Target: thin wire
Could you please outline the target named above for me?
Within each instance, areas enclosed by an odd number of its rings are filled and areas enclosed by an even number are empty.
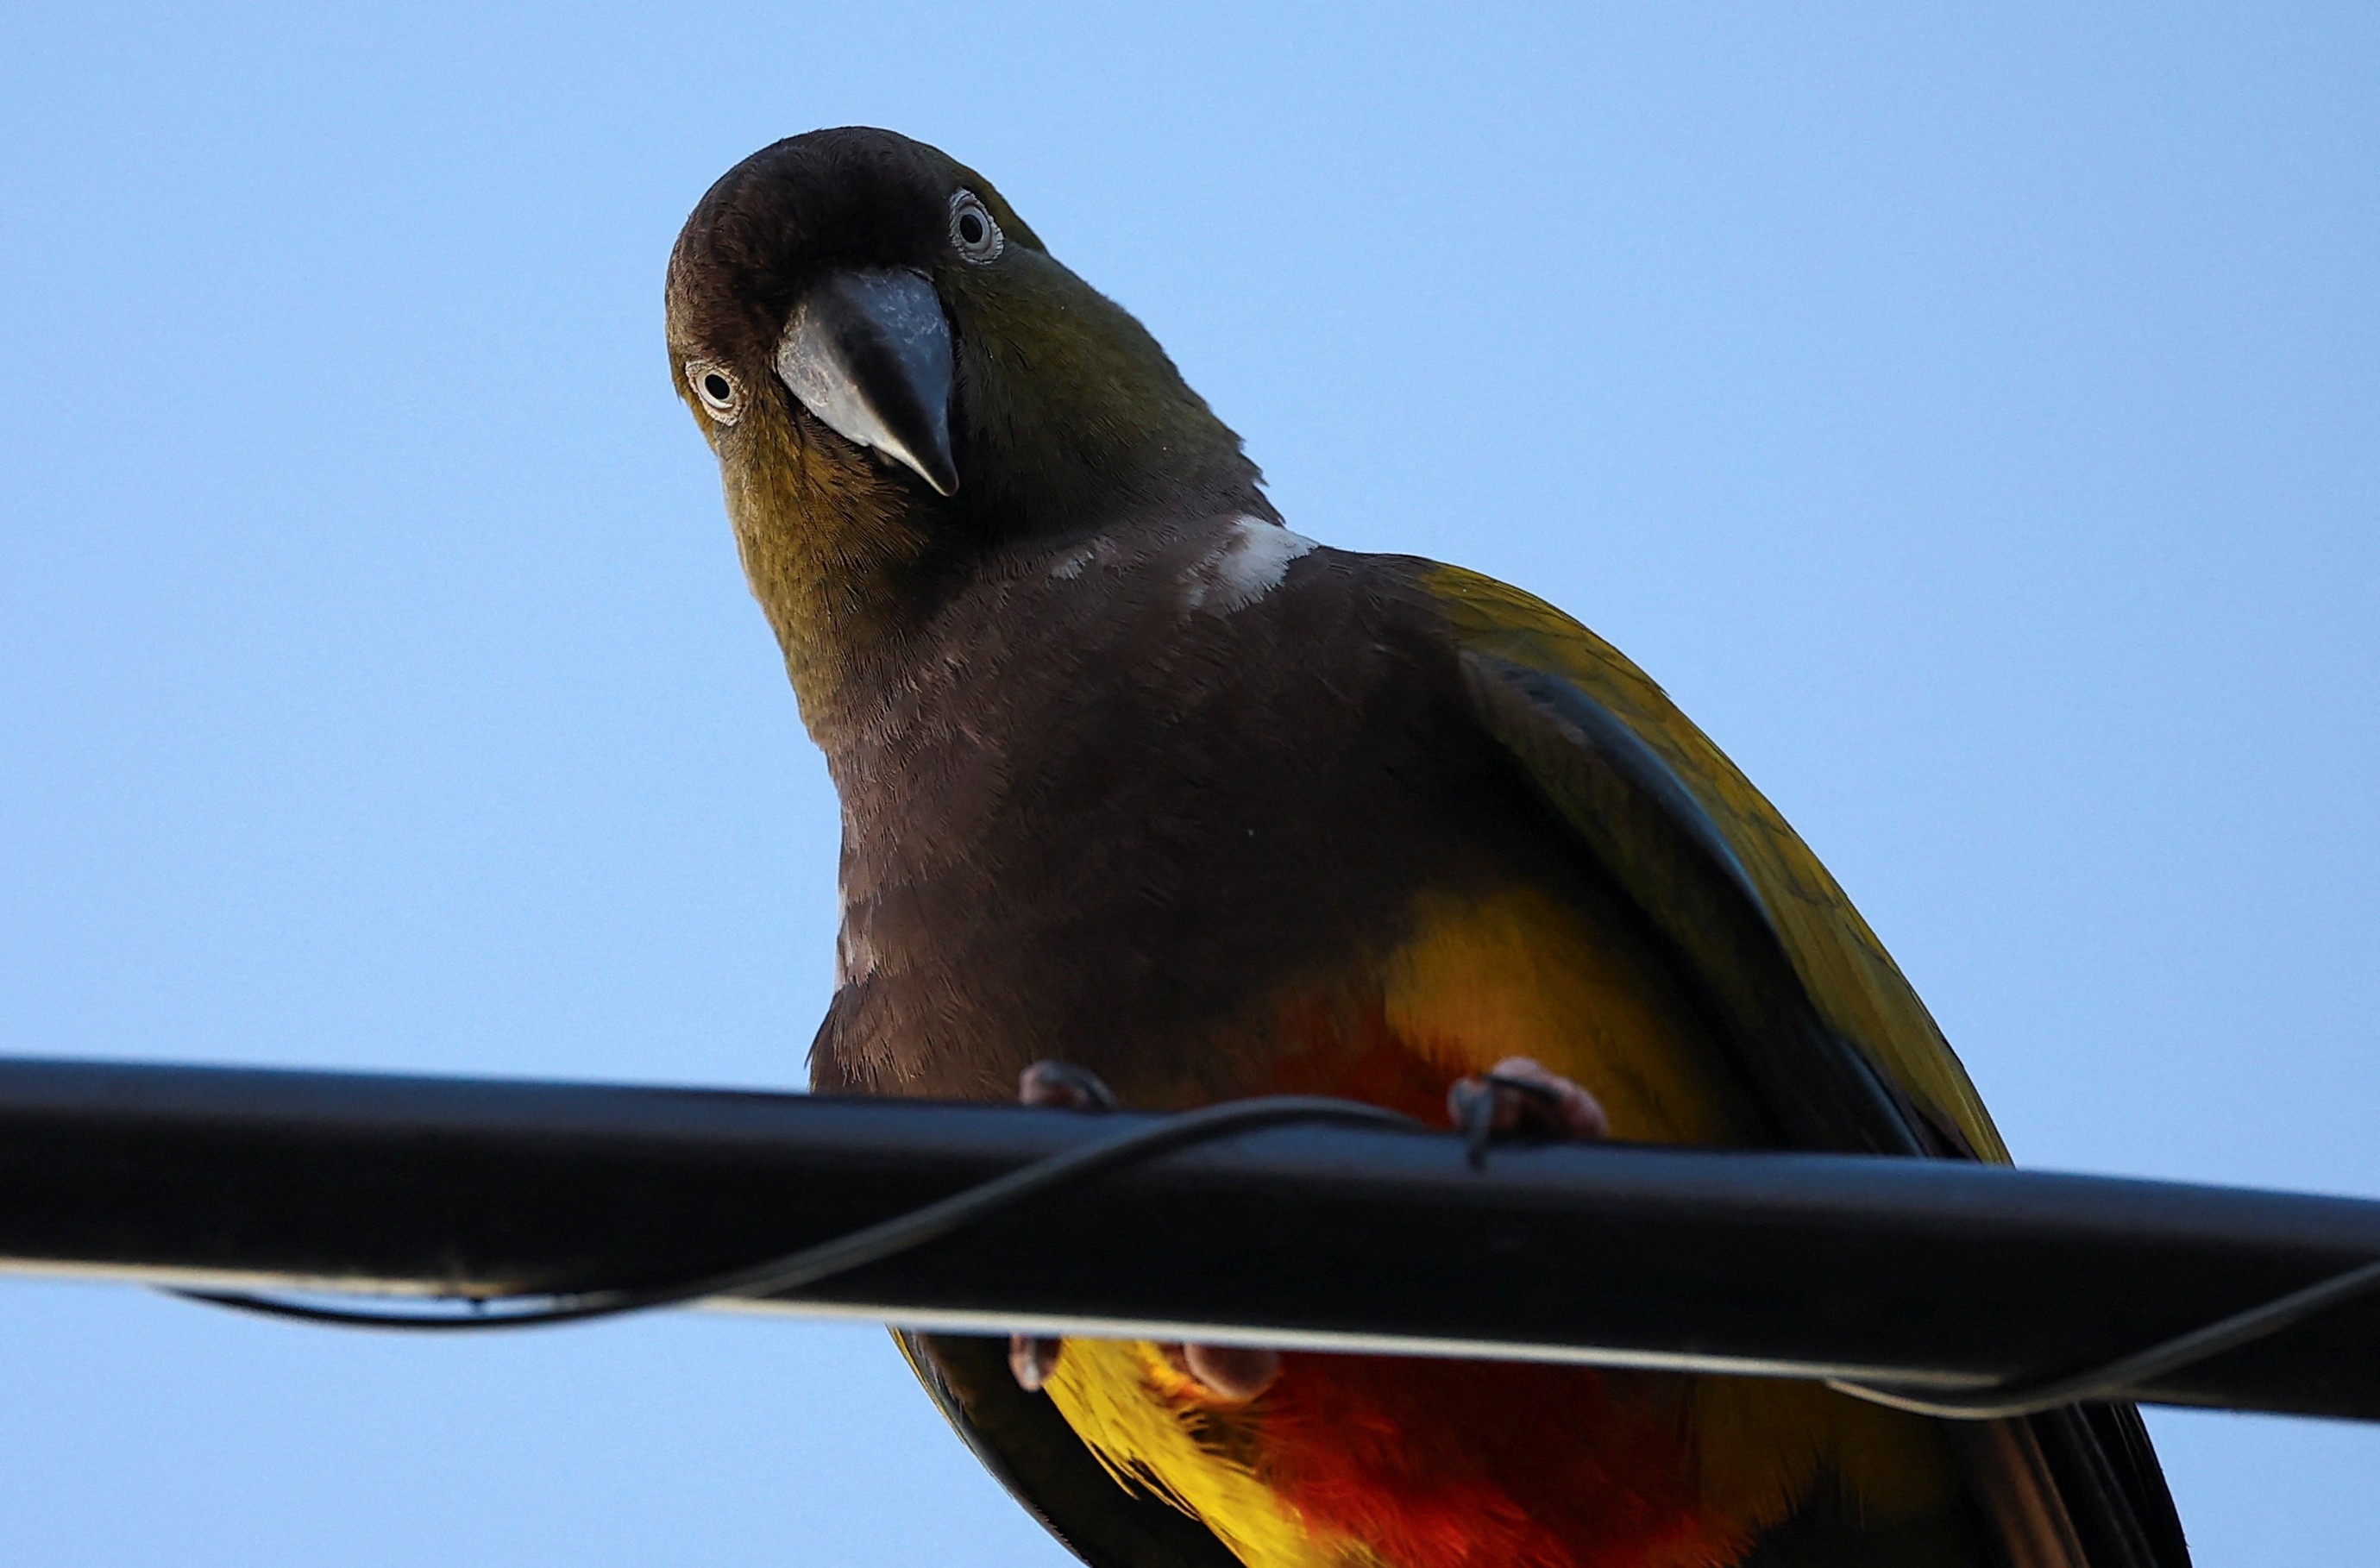
[[[547,1295],[536,1297],[557,1305],[519,1310],[486,1311],[486,1301],[474,1301],[472,1316],[434,1315],[322,1307],[244,1293],[176,1289],[167,1294],[218,1307],[333,1326],[434,1331],[504,1330],[589,1320],[722,1296],[762,1296],[790,1291],[896,1256],[1062,1185],[1177,1149],[1265,1126],[1301,1122],[1348,1122],[1416,1130],[1423,1124],[1402,1114],[1359,1102],[1315,1097],[1281,1096],[1231,1101],[1185,1112],[1050,1157],[900,1215],[819,1245],[736,1268],[670,1284]]]
[[[2380,1286],[2380,1259],[2088,1370],[2029,1383],[2004,1383],[1965,1393],[1916,1392],[1891,1386],[1828,1379],[1827,1387],[1864,1401],[1919,1415],[1969,1420],[2017,1417],[2078,1403],[2120,1400],[2134,1396],[2139,1385],[2159,1376],[2282,1331],[2323,1310]]]

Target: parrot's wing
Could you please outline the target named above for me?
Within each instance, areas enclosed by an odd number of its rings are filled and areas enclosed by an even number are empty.
[[[1010,1368],[1005,1338],[894,1331],[899,1347],[958,1434],[991,1473],[1039,1523],[1091,1568],[1241,1568],[1240,1560],[1198,1521],[1146,1489],[1128,1489],[1106,1470],[1047,1397],[1020,1389]]]
[[[1473,572],[1431,565],[1422,579],[1452,639],[1473,713],[1655,925],[1679,948],[1730,1017],[1748,1076],[1791,1144],[1811,1147],[1955,1154],[2004,1162],[2007,1154],[1974,1088],[1923,1003],[1832,878],[1772,806],[1641,670],[1582,626],[1535,597]]]
[[[2006,1151],[1968,1077],[1922,1003],[1838,885],[1777,811],[1643,672],[1584,626],[1531,595],[1475,573],[1432,565],[1420,577],[1446,625],[1471,712],[1647,918],[1680,951],[1730,1023],[1742,1070],[1791,1144],[2007,1161]],[[2020,1424],[2046,1470],[2084,1559],[2095,1568],[2184,1568],[2189,1560],[2180,1523],[2138,1414],[2131,1404],[2095,1404],[2050,1412]]]

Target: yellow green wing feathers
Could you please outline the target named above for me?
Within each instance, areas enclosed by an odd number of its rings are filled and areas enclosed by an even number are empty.
[[[1809,1004],[1824,1026],[1853,1049],[1937,1127],[1953,1129],[1975,1157],[2003,1162],[2009,1157],[1970,1079],[1923,1003],[1833,878],[1775,808],[1649,677],[1616,650],[1560,611],[1526,592],[1463,568],[1437,565],[1424,573],[1422,584],[1437,602],[1459,653],[1561,680],[1618,722],[1692,798],[1671,813],[1688,834],[1718,836],[1711,855],[1725,875],[1749,882]],[[1577,787],[1548,763],[1543,745],[1518,745],[1499,735],[1560,806]],[[1621,825],[1621,853],[1631,852],[1639,837]]]

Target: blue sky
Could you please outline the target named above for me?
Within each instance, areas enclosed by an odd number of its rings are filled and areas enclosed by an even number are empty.
[[[1960,18],[1888,6],[1429,9],[818,7],[7,9],[0,30],[0,1050],[30,1053],[792,1086],[829,980],[835,808],[735,567],[708,454],[667,385],[658,305],[666,247],[708,182],[754,147],[814,125],[880,123],[939,143],[993,178],[1062,258],[1142,316],[1252,448],[1293,527],[1333,543],[1459,560],[1544,592],[1631,650],[1783,807],[1860,902],[1959,1044],[2022,1160],[2054,1166],[2380,1195],[2374,678],[2380,675],[2377,23],[2368,6],[2004,6]],[[88,1564],[672,1563],[1065,1561],[974,1468],[873,1330],[681,1316],[459,1345],[339,1335],[224,1318],[124,1289],[0,1283],[0,1511],[13,1561]],[[2152,1416],[2204,1563],[2380,1558],[2380,1429],[2220,1415]]]

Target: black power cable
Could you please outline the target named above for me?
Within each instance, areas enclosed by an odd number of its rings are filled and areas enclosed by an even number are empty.
[[[1412,1117],[1357,1101],[1286,1095],[1231,1101],[1185,1112],[1050,1157],[886,1221],[790,1254],[670,1284],[547,1295],[545,1307],[491,1311],[480,1301],[469,1315],[437,1315],[329,1307],[242,1293],[172,1290],[169,1294],[210,1306],[333,1326],[431,1331],[508,1330],[586,1320],[728,1296],[756,1297],[788,1292],[898,1255],[1058,1187],[1167,1152],[1256,1128],[1298,1123],[1350,1123],[1427,1131]],[[2010,1418],[2077,1403],[2131,1399],[2141,1382],[2279,1331],[2380,1285],[2380,1259],[2089,1369],[2039,1380],[2005,1382],[1954,1392],[1828,1379],[1825,1386],[1866,1402],[1929,1416],[1967,1420]],[[1490,1143],[1490,1096],[1475,1094],[1463,1106],[1472,1165],[1479,1166]],[[1488,1082],[1535,1096],[1547,1092],[1540,1084],[1490,1076]]]

